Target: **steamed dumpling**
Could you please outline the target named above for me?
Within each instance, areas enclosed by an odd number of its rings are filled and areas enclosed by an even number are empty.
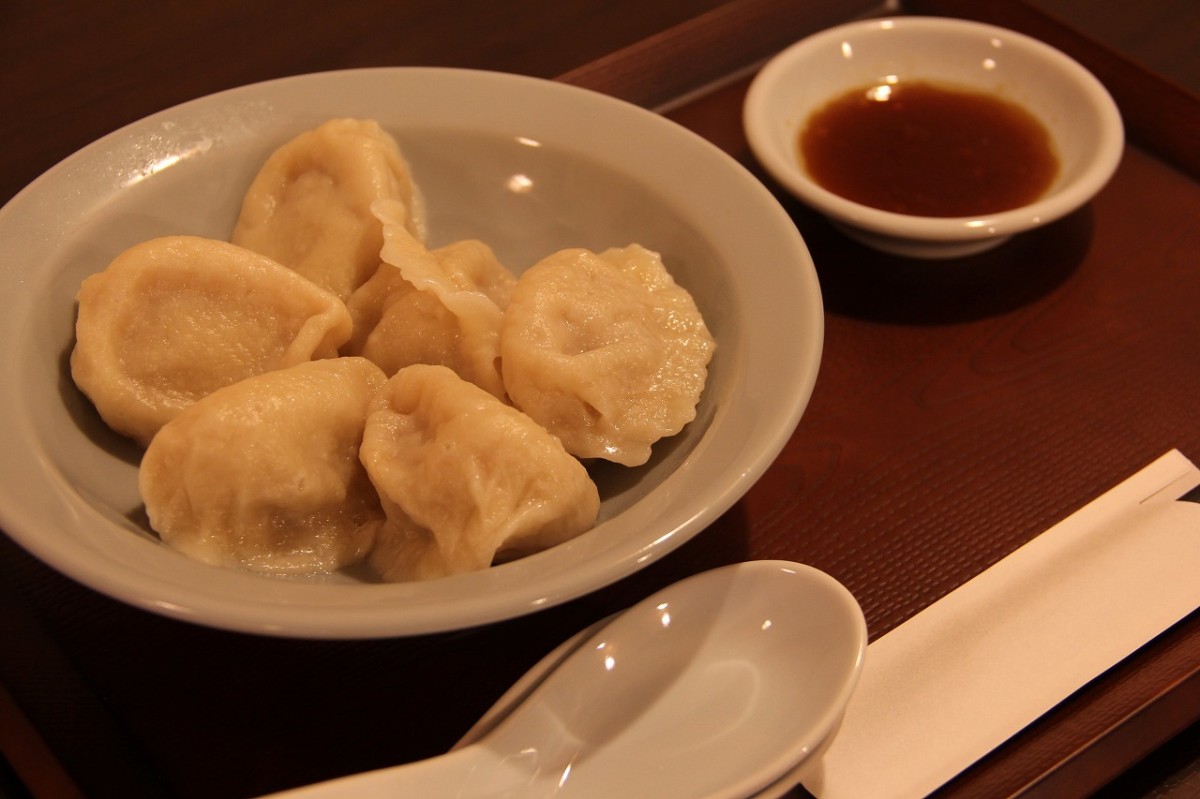
[[[77,339],[71,359],[72,377],[110,427],[146,445],[159,428],[199,398],[243,378],[314,359],[334,357],[351,334],[351,318],[341,300],[266,257],[223,241],[185,236],[152,239],[124,251],[102,272],[86,278],[78,294]]]
[[[442,366],[416,365],[399,370],[380,393],[367,420],[360,456],[382,500],[387,517],[369,561],[386,580],[422,580],[488,568],[494,560],[541,550],[571,538],[593,527],[599,507],[598,491],[582,465],[565,451],[559,441],[529,418]]]
[[[373,207],[383,225],[385,240],[381,264],[375,274],[353,294],[347,304],[354,321],[354,335],[344,352],[368,357],[391,375],[404,366],[421,363],[443,365],[497,397],[505,397],[498,364],[500,323],[516,278],[484,243],[473,239],[458,242],[430,251],[403,226],[403,206],[395,202],[378,202]]]
[[[561,439],[569,452],[581,458],[601,458],[634,467],[648,461],[653,442],[677,433],[694,418],[715,344],[690,294],[673,280],[658,254],[637,245],[596,254],[582,249],[564,250],[547,257],[523,273],[512,293],[501,331],[502,376],[508,394],[514,404]]]
[[[346,300],[377,268],[382,240],[381,226],[369,210],[372,203],[381,198],[396,199],[403,209],[403,225],[415,236],[422,238],[419,202],[406,162],[395,139],[372,120],[334,119],[289,141],[270,155],[247,190],[231,241],[271,257]]]
[[[364,558],[384,517],[378,498],[358,457],[368,404],[387,379],[377,367],[362,358],[340,358],[311,362],[253,377],[219,390],[192,405],[161,430],[150,443],[140,466],[139,485],[150,523],[166,543],[203,562],[267,573],[294,574],[332,571]]]

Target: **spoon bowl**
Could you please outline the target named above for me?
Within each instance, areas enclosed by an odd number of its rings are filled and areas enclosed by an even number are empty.
[[[310,786],[284,795],[317,799],[395,795],[453,795],[457,797],[527,797],[582,798],[640,795],[662,797],[746,797],[773,786],[815,753],[834,733],[860,672],[866,644],[865,620],[853,596],[833,578],[811,567],[782,561],[755,561],[712,570],[671,585],[558,648],[510,691],[451,753],[436,758]]]

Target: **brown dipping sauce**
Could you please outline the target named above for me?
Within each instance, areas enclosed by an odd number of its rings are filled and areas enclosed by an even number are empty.
[[[1060,168],[1048,131],[1032,114],[1015,104],[984,94],[921,82],[900,83],[852,90],[814,112],[799,137],[800,158],[814,180],[828,190],[862,204],[902,214],[941,217],[973,216],[1017,208],[1036,199],[1049,188]]]

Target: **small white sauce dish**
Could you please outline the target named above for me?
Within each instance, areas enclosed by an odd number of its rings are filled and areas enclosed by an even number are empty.
[[[1106,185],[1118,165],[1124,146],[1124,130],[1118,108],[1104,86],[1083,66],[1053,47],[1025,35],[994,26],[951,18],[900,17],[859,21],[828,29],[801,40],[769,60],[751,83],[743,109],[743,121],[750,148],[770,176],[806,204],[820,212],[851,237],[878,250],[914,258],[957,258],[989,250],[1016,234],[1045,225],[1081,207]],[[859,87],[921,81],[991,95],[1023,107],[1039,119],[1049,132],[1061,167],[1052,185],[1035,201],[1020,208],[972,217],[923,217],[885,211],[850,201],[818,185],[805,170],[797,140],[811,114],[836,97]]]

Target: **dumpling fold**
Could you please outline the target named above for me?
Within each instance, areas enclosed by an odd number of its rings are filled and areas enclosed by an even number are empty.
[[[76,341],[71,358],[72,377],[110,427],[146,445],[162,425],[202,396],[247,377],[314,359],[334,357],[351,335],[351,316],[340,299],[267,257],[222,241],[188,236],[173,236],[148,240],[124,251],[102,272],[85,278],[78,295]]]
[[[463,240],[430,251],[403,225],[404,207],[395,201],[379,201],[372,206],[383,227],[385,240],[377,272],[351,296],[347,305],[354,321],[354,334],[342,352],[369,358],[391,375],[404,366],[422,363],[447,366],[464,378],[500,398],[505,398],[499,366],[499,333],[503,312],[517,278],[499,261],[490,247],[479,240]]]
[[[253,377],[219,390],[198,401],[161,429],[148,446],[139,469],[139,487],[152,528],[171,546],[205,563],[276,574],[326,573],[352,564],[366,556],[384,519],[378,497],[358,457],[368,407],[386,379],[379,369],[362,358],[338,358],[306,363]]]
[[[495,560],[529,554],[566,541],[593,527],[599,507],[598,490],[580,462],[566,453],[559,441],[526,416],[442,366],[416,365],[401,369],[380,392],[367,419],[360,456],[380,496],[387,518],[368,561],[387,580],[424,580],[488,568]]]
[[[422,204],[397,141],[374,120],[334,119],[299,135],[275,150],[263,164],[245,195],[230,241],[271,257],[345,300],[375,272],[383,239],[379,221],[371,214],[371,203],[381,199],[395,200],[405,209],[403,223],[414,236],[423,238]]]
[[[501,329],[501,358],[503,383],[512,403],[560,438],[569,452],[581,458],[601,458],[632,467],[646,463],[656,440],[678,433],[695,415],[715,343],[691,295],[670,276],[659,254],[636,244],[595,253],[584,249],[567,249],[548,256],[522,274],[512,292]]]

